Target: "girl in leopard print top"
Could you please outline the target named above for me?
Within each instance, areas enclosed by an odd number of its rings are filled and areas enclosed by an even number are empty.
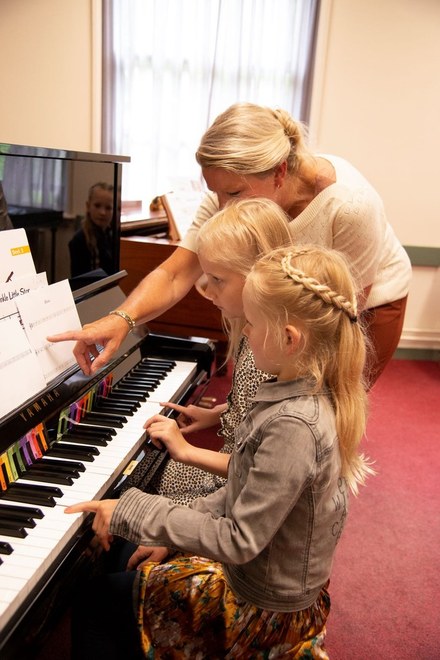
[[[271,376],[256,368],[246,339],[241,333],[244,323],[241,295],[246,276],[257,259],[274,248],[292,244],[286,216],[280,207],[270,200],[257,198],[241,200],[228,205],[209,220],[200,230],[198,241],[198,256],[205,273],[206,283],[205,295],[221,309],[224,323],[230,339],[228,356],[234,359],[232,386],[225,404],[217,407],[211,422],[220,424],[219,435],[225,440],[220,452],[196,448],[187,443],[192,456],[185,463],[170,459],[161,474],[152,479],[145,490],[165,496],[180,504],[188,504],[198,497],[212,493],[225,483],[227,461],[234,445],[234,431],[246,413],[260,383]],[[145,560],[162,560],[166,555],[164,549],[152,548],[139,548],[129,561],[129,568],[138,567]],[[198,413],[205,419],[207,411],[191,405],[191,416],[184,407],[167,402],[167,406],[175,409],[181,413],[180,420],[191,417],[193,430],[203,428],[202,423],[197,427]],[[133,486],[142,487],[142,460],[128,480],[124,490]]]

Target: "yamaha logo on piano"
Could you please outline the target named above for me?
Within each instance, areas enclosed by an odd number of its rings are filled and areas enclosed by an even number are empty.
[[[35,400],[32,405],[24,409],[20,412],[20,416],[24,421],[28,421],[34,418],[35,415],[39,413],[55,401],[60,397],[60,392],[56,388],[47,393],[39,399]]]

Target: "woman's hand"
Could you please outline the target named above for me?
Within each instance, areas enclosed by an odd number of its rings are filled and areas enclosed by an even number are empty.
[[[119,347],[129,332],[129,327],[126,321],[122,318],[116,315],[104,317],[90,324],[85,324],[81,330],[70,331],[47,337],[48,341],[54,342],[69,341],[77,341],[73,353],[80,367],[85,375],[91,375],[95,373],[106,364],[107,364]],[[105,347],[100,354],[98,349],[98,345]]]
[[[184,435],[204,429],[218,424],[220,420],[220,415],[225,406],[221,405],[208,409],[193,405],[184,406],[169,402],[160,403],[164,407],[170,408],[178,412],[179,414],[176,420],[178,426]]]
[[[82,512],[95,514],[92,527],[100,543],[105,550],[109,550],[111,542],[113,541],[113,535],[109,533],[110,522],[114,511],[118,503],[118,500],[103,500],[99,501],[91,501],[79,503],[65,508],[65,513],[75,513]]]
[[[169,549],[165,547],[142,546],[138,546],[137,550],[132,554],[127,564],[127,570],[140,570],[145,565],[150,562],[161,562],[169,555]]]

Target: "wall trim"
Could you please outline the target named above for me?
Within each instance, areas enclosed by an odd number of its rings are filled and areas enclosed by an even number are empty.
[[[408,348],[433,349],[440,350],[440,330],[423,330],[415,328],[404,328],[399,344],[399,348]]]
[[[418,360],[431,361],[435,361],[440,363],[440,349],[418,348],[399,348],[395,352],[392,359]]]
[[[404,247],[410,259],[412,266],[425,267],[440,267],[440,247],[411,246],[405,246]]]

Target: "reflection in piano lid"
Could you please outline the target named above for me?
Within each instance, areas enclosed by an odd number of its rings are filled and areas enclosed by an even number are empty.
[[[34,648],[50,628],[53,614],[58,614],[68,604],[73,587],[91,571],[89,543],[92,537],[89,518],[84,514],[65,516],[64,507],[75,502],[117,495],[124,478],[124,469],[148,451],[151,458],[149,476],[164,468],[167,453],[145,445],[144,420],[161,411],[160,401],[185,402],[197,386],[209,377],[214,360],[214,348],[209,340],[176,338],[150,334],[143,326],[130,334],[111,363],[94,376],[86,377],[78,370],[70,370],[32,401],[0,422],[0,653],[1,659],[25,657],[25,648]],[[110,283],[100,283],[77,293],[77,309],[83,324],[120,305],[124,297],[117,284],[119,277],[113,277]]]

